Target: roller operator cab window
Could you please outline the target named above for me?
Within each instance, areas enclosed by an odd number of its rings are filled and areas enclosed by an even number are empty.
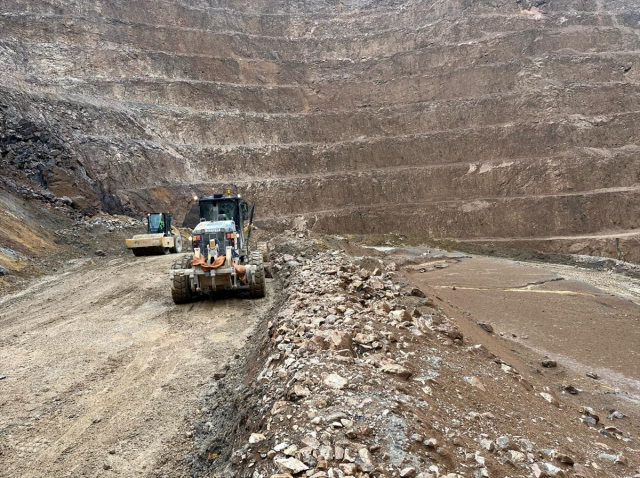
[[[150,234],[163,233],[164,231],[164,223],[163,218],[161,214],[150,214],[149,217],[149,224],[148,226]]]

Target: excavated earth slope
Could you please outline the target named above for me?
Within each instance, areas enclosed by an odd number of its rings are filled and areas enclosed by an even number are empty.
[[[181,218],[189,208],[188,198],[234,184],[261,207],[264,223],[282,227],[301,215],[315,231],[365,233],[387,232],[483,240],[494,238],[533,239],[544,246],[544,238],[611,237],[640,227],[640,11],[636,0],[427,0],[251,0],[5,0],[0,3],[0,150],[5,190],[26,183],[70,201],[80,211],[130,212],[169,207]]]

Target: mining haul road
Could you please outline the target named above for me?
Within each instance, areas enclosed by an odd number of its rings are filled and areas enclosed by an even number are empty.
[[[265,299],[255,300],[233,295],[175,306],[171,298],[168,271],[175,256],[79,260],[65,271],[47,276],[23,291],[0,298],[0,378],[0,419],[0,477],[79,476],[188,476],[191,421],[198,416],[202,393],[209,387],[214,373],[242,347],[260,316],[270,303],[270,289]]]

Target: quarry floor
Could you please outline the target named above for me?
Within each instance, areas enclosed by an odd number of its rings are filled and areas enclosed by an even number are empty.
[[[188,476],[192,421],[198,417],[202,391],[213,381],[213,374],[243,346],[247,346],[257,323],[272,303],[275,293],[260,301],[231,296],[176,307],[171,300],[167,275],[173,256],[137,258],[122,256],[76,260],[57,273],[37,280],[22,291],[0,298],[0,376],[7,376],[0,381],[0,476]],[[640,295],[637,281],[599,271],[586,271],[565,266],[525,264],[501,259],[450,256],[440,259],[439,267],[424,272],[406,271],[406,276],[429,295],[434,295],[471,341],[481,344],[488,334],[475,323],[483,321],[496,329],[491,340],[502,343],[502,357],[535,369],[541,355],[558,361],[558,368],[538,372],[548,374],[549,383],[569,381],[606,406],[623,406],[634,422],[640,415]],[[586,377],[586,372],[597,372],[598,381]]]
[[[6,376],[0,383],[0,477],[69,476],[188,476],[188,465],[184,458],[191,445],[190,421],[197,416],[201,392],[213,378],[213,373],[245,343],[257,319],[269,305],[270,299],[248,300],[233,296],[178,306],[172,303],[167,272],[175,256],[146,257],[138,258],[125,256],[114,259],[104,258],[78,261],[61,273],[45,277],[23,291],[0,299],[0,376]]]

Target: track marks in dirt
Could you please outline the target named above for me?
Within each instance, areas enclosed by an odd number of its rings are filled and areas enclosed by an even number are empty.
[[[185,435],[189,422],[196,415],[201,389],[208,383],[216,367],[242,346],[257,320],[270,303],[270,298],[254,301],[230,295],[179,306],[171,301],[167,273],[173,257],[121,258],[107,262],[96,261],[90,268],[86,266],[54,278],[48,277],[30,287],[29,291],[5,298],[0,323],[0,335],[10,338],[3,341],[0,360],[7,378],[0,385],[0,476],[96,476],[102,474],[106,465],[113,474],[123,476],[146,476],[161,473],[177,476],[187,475],[187,464],[183,457],[191,444]]]

